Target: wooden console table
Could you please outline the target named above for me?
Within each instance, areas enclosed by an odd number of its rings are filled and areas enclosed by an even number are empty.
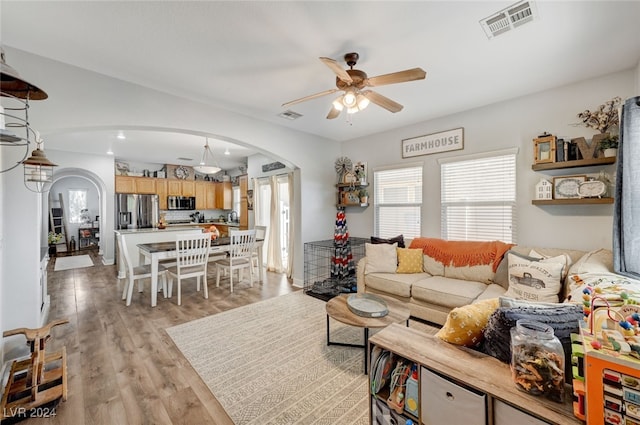
[[[396,324],[392,324],[369,339],[368,355],[371,356],[372,349],[376,346],[389,351],[418,365],[421,371],[419,380],[420,394],[418,418],[405,412],[403,415],[420,423],[429,423],[424,400],[428,384],[428,376],[435,373],[446,380],[449,385],[478,395],[482,412],[474,412],[477,423],[492,425],[513,424],[517,423],[538,424],[580,425],[584,423],[573,415],[571,390],[568,384],[565,393],[565,403],[559,403],[527,394],[516,389],[509,366],[492,357],[470,349],[453,345],[418,330]],[[441,404],[438,409],[447,418],[456,418],[457,411],[447,411],[449,405]],[[387,393],[371,394],[371,407],[377,399],[386,400],[388,389]],[[373,408],[370,414],[371,423],[376,423]],[[445,390],[448,398],[451,394]]]

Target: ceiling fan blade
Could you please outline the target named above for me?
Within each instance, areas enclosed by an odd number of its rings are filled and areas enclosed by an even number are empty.
[[[383,108],[393,113],[399,112],[403,109],[403,105],[400,104],[384,96],[370,90],[367,90],[361,93],[373,103],[374,103]]]
[[[338,62],[333,59],[324,57],[318,58],[324,63],[337,75],[339,79],[347,83],[352,83],[353,81],[350,75],[346,71]]]
[[[335,88],[331,89],[311,95],[301,98],[282,104],[282,107],[288,107],[292,105],[320,97],[337,92],[340,89]]]
[[[329,119],[334,119],[338,117],[342,111],[332,106],[332,108],[329,112],[326,118]]]
[[[392,84],[411,81],[423,79],[426,77],[426,72],[420,68],[414,68],[406,70],[374,77],[368,78],[366,85],[373,87]]]

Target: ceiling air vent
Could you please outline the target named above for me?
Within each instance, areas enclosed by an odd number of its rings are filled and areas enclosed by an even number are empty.
[[[519,2],[488,17],[480,21],[482,27],[489,39],[509,31],[534,20],[538,17],[537,10],[534,1],[529,0]]]
[[[302,115],[298,113],[294,112],[290,110],[288,110],[278,114],[279,117],[290,120],[294,120],[299,118],[303,116]]]

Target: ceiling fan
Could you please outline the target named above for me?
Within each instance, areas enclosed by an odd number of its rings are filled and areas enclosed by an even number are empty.
[[[341,91],[345,92],[333,101],[331,109],[326,118],[331,119],[337,118],[343,109],[347,109],[347,113],[354,113],[364,109],[371,102],[393,113],[399,112],[404,106],[367,88],[424,79],[427,73],[420,67],[369,78],[365,72],[353,68],[360,56],[354,52],[345,54],[344,59],[350,69],[344,69],[336,60],[325,57],[318,58],[336,74],[336,88],[327,90],[285,103],[281,106],[285,107]]]

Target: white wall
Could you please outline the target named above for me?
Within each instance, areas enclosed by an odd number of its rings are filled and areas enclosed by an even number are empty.
[[[515,147],[519,147],[517,183],[518,244],[587,249],[601,247],[610,248],[612,243],[612,205],[590,205],[537,207],[531,204],[534,186],[544,174],[533,172],[530,167],[533,162],[533,139],[545,131],[564,138],[585,137],[589,139],[595,132],[585,127],[571,125],[578,122],[577,113],[587,109],[593,109],[615,96],[626,98],[633,95],[635,84],[635,69],[595,79],[444,117],[388,132],[346,142],[343,146],[343,154],[355,161],[367,161],[370,171],[381,166],[420,161],[424,165],[423,184],[422,231],[423,236],[440,237],[440,170],[437,159]],[[401,140],[458,127],[464,127],[464,150],[402,159],[400,146]],[[374,207],[363,209],[353,207],[347,208],[347,220],[351,235],[367,237],[373,234]],[[598,169],[569,170],[557,174],[583,174],[587,172],[598,172]],[[612,174],[616,167],[608,166],[607,171]]]

